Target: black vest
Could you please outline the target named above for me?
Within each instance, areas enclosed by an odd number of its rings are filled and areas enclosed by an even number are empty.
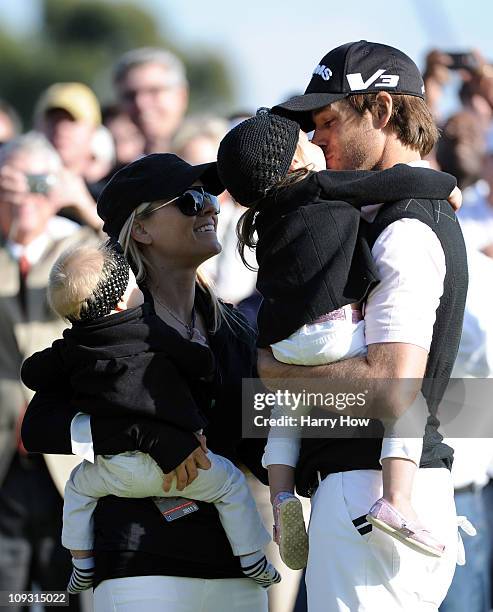
[[[367,230],[370,248],[388,225],[402,218],[416,219],[429,226],[439,238],[445,255],[446,270],[444,289],[436,315],[432,339],[422,391],[427,401],[430,413],[424,434],[423,446],[420,467],[445,467],[450,469],[453,461],[453,449],[443,443],[443,438],[437,431],[439,425],[437,410],[448,383],[457,352],[461,335],[468,281],[467,258],[463,237],[457,218],[448,202],[441,200],[421,200],[413,199],[382,206],[374,222],[368,225]],[[307,495],[317,482],[317,470],[323,474],[360,469],[381,469],[379,462],[381,447],[381,438],[353,439],[303,439],[296,474],[297,489],[303,495]]]

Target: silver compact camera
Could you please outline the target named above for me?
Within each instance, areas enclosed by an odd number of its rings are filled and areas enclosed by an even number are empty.
[[[26,178],[28,183],[29,191],[32,193],[37,193],[45,195],[52,189],[56,182],[56,176],[52,174],[26,174]]]

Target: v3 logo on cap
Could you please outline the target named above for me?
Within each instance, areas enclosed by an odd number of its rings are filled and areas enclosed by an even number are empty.
[[[397,86],[399,82],[399,75],[391,74],[383,74],[387,71],[384,69],[379,69],[364,82],[361,73],[346,74],[349,85],[352,91],[363,90],[368,89],[373,83],[375,88],[376,87],[392,88]],[[381,77],[380,83],[375,82]]]

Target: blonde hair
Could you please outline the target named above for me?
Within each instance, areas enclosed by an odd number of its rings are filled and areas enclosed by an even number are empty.
[[[67,320],[75,321],[80,320],[90,298],[97,297],[98,287],[102,286],[111,276],[116,269],[118,265],[114,258],[112,250],[102,244],[98,246],[78,246],[65,250],[58,258],[50,271],[48,289],[48,299],[51,307],[59,316]]]
[[[132,228],[136,220],[140,218],[144,218],[152,212],[152,202],[146,202],[139,205],[130,215],[125,222],[120,232],[118,240],[134,272],[138,283],[144,282],[152,265],[145,257],[137,242],[132,236]],[[218,298],[214,291],[212,283],[204,272],[198,269],[196,273],[196,282],[199,288],[207,297],[213,309],[213,320],[212,327],[208,330],[212,333],[216,333],[224,322],[234,334],[236,332],[232,324],[236,323],[245,329],[247,325],[235,312],[227,308]]]

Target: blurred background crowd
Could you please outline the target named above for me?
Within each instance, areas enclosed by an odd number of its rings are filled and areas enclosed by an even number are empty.
[[[71,460],[26,454],[19,437],[19,425],[30,395],[18,380],[22,359],[49,344],[65,328],[46,304],[45,290],[51,265],[62,250],[81,239],[94,240],[102,230],[95,203],[102,188],[116,170],[141,155],[156,152],[173,152],[193,164],[215,160],[219,142],[231,127],[257,110],[250,102],[235,101],[231,75],[223,57],[213,50],[190,55],[164,36],[154,16],[139,5],[89,0],[45,0],[41,5],[41,26],[29,44],[0,30],[0,546],[0,590],[63,590],[70,574],[70,558],[59,542],[63,484]],[[470,47],[451,52],[453,41],[446,48],[429,49],[422,65],[428,103],[441,129],[441,139],[429,158],[432,165],[456,176],[464,198],[459,217],[468,249],[470,286],[461,345],[454,376],[493,378],[493,318],[490,314],[493,292],[493,66],[487,54]],[[466,514],[479,531],[476,537],[464,536],[468,564],[459,567],[442,611],[487,612],[491,607],[491,551],[493,547],[493,449],[491,438],[453,441],[456,452],[454,471],[458,514]],[[255,290],[256,274],[244,266],[237,253],[235,228],[243,209],[223,193],[218,230],[223,252],[203,265],[221,298],[240,307],[254,326],[259,297]],[[299,574],[283,568],[284,581],[270,593],[272,612],[283,612],[306,610]],[[267,525],[271,523],[269,497],[261,484],[251,484]],[[319,55],[343,42],[357,38],[348,33],[341,41],[325,37]],[[285,97],[290,94],[290,73],[281,63],[290,60],[285,50],[278,66],[286,83]],[[91,608],[89,596],[82,603],[71,597],[71,609]],[[304,80],[308,82],[311,66],[304,66]],[[402,47],[396,41],[378,40]]]

